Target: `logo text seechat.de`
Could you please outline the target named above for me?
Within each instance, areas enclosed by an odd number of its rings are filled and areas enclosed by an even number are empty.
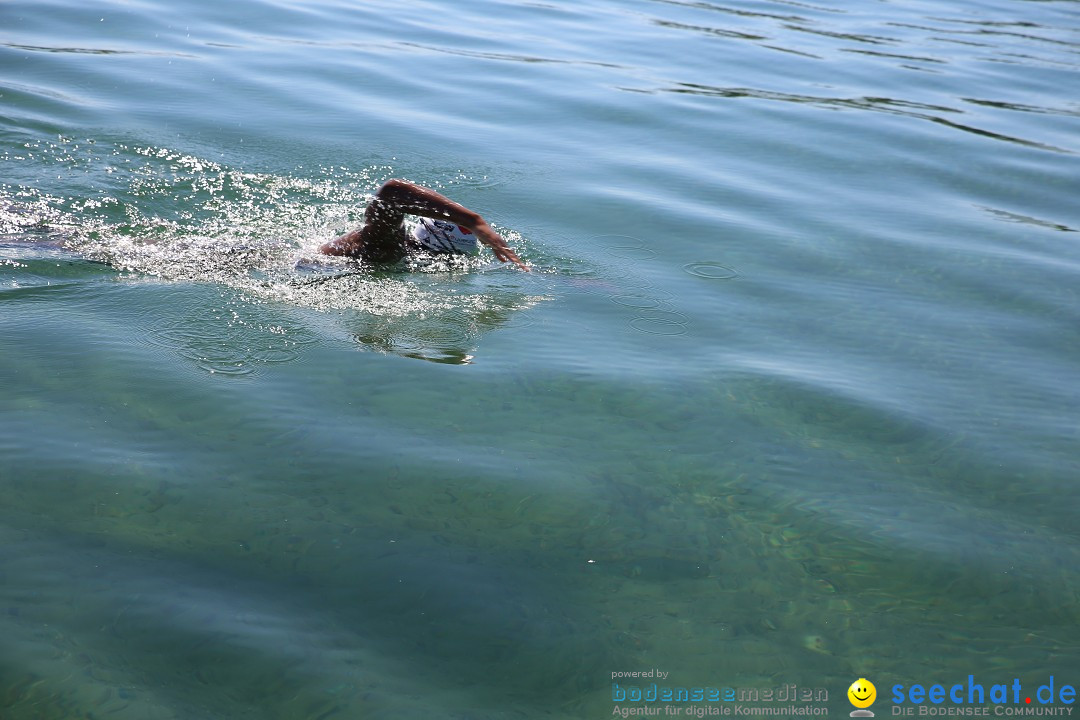
[[[949,710],[955,706],[973,706],[994,705],[994,715],[1012,715],[1045,714],[1046,708],[1039,707],[1057,703],[1068,706],[1074,705],[1076,698],[1076,689],[1071,685],[1058,683],[1055,690],[1055,678],[1050,676],[1048,682],[1038,687],[1032,696],[1023,690],[1019,677],[1006,684],[994,684],[987,687],[975,681],[974,675],[969,675],[966,683],[957,683],[947,687],[941,684],[926,685],[914,684],[909,687],[899,684],[892,686],[892,700],[896,704],[892,709],[892,715],[951,715],[955,714],[974,715],[989,715],[990,707],[967,707],[963,713]],[[1034,701],[1037,707],[1030,707]],[[945,707],[932,707],[945,704]]]

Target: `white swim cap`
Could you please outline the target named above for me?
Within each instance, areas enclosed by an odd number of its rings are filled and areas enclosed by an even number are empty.
[[[435,253],[468,254],[475,253],[478,248],[478,241],[475,234],[465,228],[443,220],[425,218],[421,218],[419,224],[413,229],[413,237],[422,247]]]

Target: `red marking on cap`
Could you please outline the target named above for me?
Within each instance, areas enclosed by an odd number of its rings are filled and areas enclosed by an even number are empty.
[[[457,229],[458,227],[459,231],[466,235],[470,235],[473,233],[465,227],[458,225],[457,224]]]

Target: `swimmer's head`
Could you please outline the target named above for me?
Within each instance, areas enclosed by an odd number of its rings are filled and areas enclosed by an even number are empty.
[[[413,231],[413,237],[422,247],[433,252],[457,254],[470,254],[476,252],[479,246],[476,235],[467,229],[444,220],[421,218],[419,223]]]

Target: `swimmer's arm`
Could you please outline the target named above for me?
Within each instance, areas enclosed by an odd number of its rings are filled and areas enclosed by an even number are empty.
[[[402,180],[391,179],[382,186],[376,196],[376,201],[385,203],[400,212],[436,219],[444,219],[461,226],[473,232],[481,242],[491,248],[498,259],[503,262],[514,262],[520,269],[529,270],[526,265],[480,215],[434,191]]]
[[[336,238],[333,240],[322,245],[319,250],[323,254],[335,256],[340,256],[359,257],[363,248],[363,244],[361,239],[363,228],[359,228]]]
[[[477,222],[471,226],[463,223],[458,223],[472,231],[480,241],[489,247],[501,262],[512,262],[522,270],[529,271],[529,268],[506,243],[501,236],[492,229],[481,217],[477,215]]]

